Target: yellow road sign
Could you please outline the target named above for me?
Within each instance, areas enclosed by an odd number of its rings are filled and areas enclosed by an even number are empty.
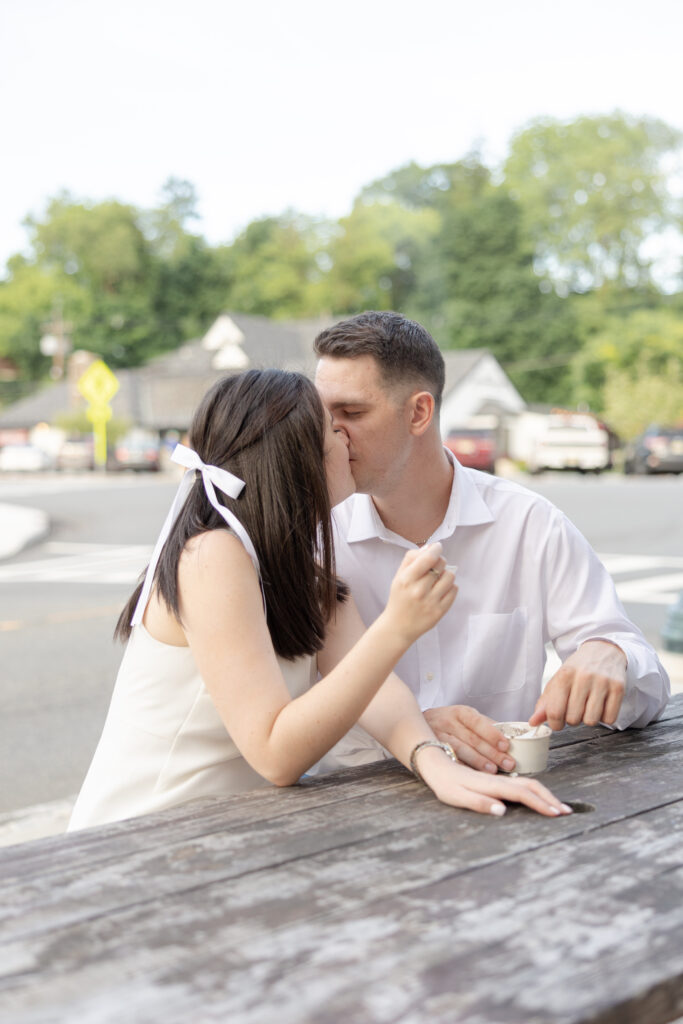
[[[86,409],[86,416],[93,424],[98,423],[106,423],[111,419],[113,414],[110,405],[90,404]]]
[[[102,360],[95,360],[78,380],[77,385],[79,391],[92,405],[106,405],[119,389],[119,382],[116,376]]]
[[[87,411],[88,417],[93,424],[94,450],[94,456],[95,464],[102,468],[106,466],[107,454],[107,438],[106,423],[112,417],[111,408],[106,405],[97,406],[91,405]]]

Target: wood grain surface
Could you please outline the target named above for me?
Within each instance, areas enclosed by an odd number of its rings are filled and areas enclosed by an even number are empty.
[[[555,736],[545,780],[558,795],[584,809],[567,818],[548,820],[513,805],[501,820],[445,807],[393,761],[310,780],[288,790],[265,789],[227,799],[199,802],[156,815],[0,850],[0,1020],[20,1024],[32,1022],[293,1022],[496,1024],[578,1024],[586,1021],[667,1024],[683,1014],[683,697],[678,697],[654,726],[619,734],[581,727]]]

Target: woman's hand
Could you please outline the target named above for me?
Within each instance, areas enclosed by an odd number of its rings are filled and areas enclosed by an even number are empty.
[[[453,763],[445,752],[436,747],[427,747],[418,753],[418,769],[424,780],[441,802],[451,805],[497,816],[505,815],[506,807],[504,801],[522,803],[542,815],[554,817],[571,813],[571,808],[561,802],[541,783],[535,779],[518,777],[512,778],[477,771],[464,765]]]
[[[438,542],[421,549],[408,551],[394,577],[386,607],[383,613],[397,634],[404,638],[407,646],[436,624],[453,604],[458,591],[454,575],[446,566],[446,562],[441,556],[442,545]]]

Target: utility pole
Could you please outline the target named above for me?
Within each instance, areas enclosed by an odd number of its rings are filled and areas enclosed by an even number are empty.
[[[61,296],[57,296],[54,301],[51,321],[43,325],[44,333],[40,341],[41,354],[52,357],[52,366],[49,374],[53,380],[60,380],[64,375],[66,357],[71,348],[70,334],[74,325],[63,320],[63,302]]]

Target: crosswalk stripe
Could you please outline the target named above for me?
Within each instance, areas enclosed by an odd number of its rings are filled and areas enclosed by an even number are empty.
[[[611,575],[618,575],[625,573],[644,571],[652,569],[670,569],[683,568],[683,557],[628,554],[602,554],[598,557]]]
[[[87,550],[76,553],[76,545],[65,545],[66,551],[62,556],[55,550],[56,557],[16,563],[6,566],[0,566],[0,582],[60,582],[116,584],[135,582],[149,560],[153,548],[149,545],[83,545]]]
[[[619,596],[623,603],[636,603],[670,605],[675,599],[678,592],[683,586],[683,572],[659,575],[617,582],[616,587]]]
[[[0,566],[0,583],[61,583],[115,585],[131,585],[137,582],[151,555],[152,546],[143,544],[106,544],[50,541],[41,546],[42,558]],[[624,604],[670,605],[675,601],[683,581],[683,558],[678,556],[608,553],[598,556],[614,578],[618,595]]]

